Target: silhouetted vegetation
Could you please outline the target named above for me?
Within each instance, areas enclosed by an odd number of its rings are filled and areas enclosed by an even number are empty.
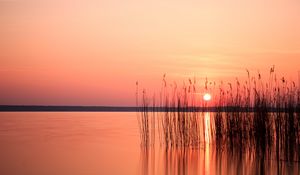
[[[267,150],[271,148],[275,148],[278,160],[296,161],[300,161],[300,90],[294,81],[289,82],[283,77],[278,78],[273,65],[270,70],[267,82],[263,81],[262,76],[259,72],[253,77],[247,69],[247,78],[242,84],[237,77],[235,83],[211,82],[206,78],[203,90],[197,84],[196,79],[190,79],[181,88],[175,83],[169,85],[164,74],[162,84],[158,103],[154,98],[148,98],[145,89],[142,93],[141,102],[139,104],[138,87],[137,83],[137,105],[141,110],[138,116],[142,145],[146,145],[153,144],[155,140],[155,128],[157,128],[159,142],[166,147],[185,147],[198,148],[201,143],[211,143],[233,145],[243,148],[249,145],[257,149],[257,154],[265,155]],[[213,100],[209,102],[202,100],[203,93],[199,92],[206,92],[213,95]],[[200,111],[210,111],[212,108],[214,112],[208,114]],[[151,117],[149,107],[153,109]],[[155,109],[161,110],[155,113]]]

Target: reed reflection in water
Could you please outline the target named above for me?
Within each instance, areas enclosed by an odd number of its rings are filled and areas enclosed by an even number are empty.
[[[299,174],[300,170],[299,154],[300,152],[298,128],[298,123],[299,115],[295,114],[291,115],[284,113],[271,113],[265,114],[268,119],[267,123],[263,125],[258,117],[264,117],[256,113],[218,113],[197,113],[196,119],[198,135],[190,138],[196,138],[196,140],[188,140],[186,144],[175,144],[165,143],[166,139],[162,139],[163,141],[158,144],[141,144],[140,161],[141,174],[215,174],[243,174],[247,175],[256,174]],[[172,131],[164,132],[158,130],[159,126],[163,128],[161,120],[167,115],[165,113],[154,116],[158,122],[156,129],[160,138],[164,138],[166,136],[175,143],[175,139],[170,137],[175,137],[176,130],[176,126],[172,126]],[[216,134],[218,125],[222,125],[221,135]],[[192,122],[184,128],[191,128]],[[176,114],[169,113],[168,116],[176,116]],[[220,119],[217,117],[221,117],[222,124],[218,123]],[[193,133],[188,130],[183,132]],[[190,114],[185,115],[190,117]]]

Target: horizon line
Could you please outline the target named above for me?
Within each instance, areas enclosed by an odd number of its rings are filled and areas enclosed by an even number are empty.
[[[143,111],[154,112],[290,112],[290,108],[276,108],[272,107],[260,108],[250,107],[228,106],[217,106],[205,107],[201,106],[197,107],[184,107],[180,108],[176,107],[155,107],[151,106],[147,107],[125,106],[90,106],[68,105],[0,105],[0,112],[139,112]],[[293,108],[293,112],[300,112],[300,108],[298,107]]]

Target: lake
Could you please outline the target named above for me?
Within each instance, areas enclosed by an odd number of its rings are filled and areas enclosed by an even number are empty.
[[[137,113],[133,112],[2,112],[0,115],[0,174],[18,175],[20,174],[37,175],[70,174],[74,175],[85,174],[117,174],[213,174],[299,174],[300,166],[300,162],[287,158],[294,155],[284,155],[283,158],[276,158],[276,150],[272,148],[266,149],[262,154],[260,150],[254,149],[250,142],[243,149],[236,146],[220,145],[216,143],[212,143],[204,142],[196,148],[186,147],[166,147],[161,143],[157,133],[155,141],[149,146],[141,145],[139,127],[137,119]],[[206,122],[211,122],[210,113],[204,115]],[[210,125],[202,126],[208,130]],[[299,151],[294,150],[295,153]]]

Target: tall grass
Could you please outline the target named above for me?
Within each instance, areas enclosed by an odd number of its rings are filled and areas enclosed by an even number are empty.
[[[151,100],[144,89],[140,98],[137,84],[136,96],[137,106],[139,110],[138,120],[141,136],[141,141],[143,145],[153,144],[155,140],[155,130],[158,129],[158,136],[160,144],[166,147],[199,147],[201,143],[208,142],[228,143],[230,145],[238,145],[242,146],[249,144],[264,149],[275,145],[278,153],[283,149],[294,149],[296,144],[300,148],[300,71],[299,74],[299,82],[298,87],[294,81],[287,81],[285,77],[278,78],[273,65],[270,69],[267,81],[263,81],[262,73],[258,72],[253,77],[248,69],[246,71],[247,79],[242,83],[237,77],[234,83],[230,82],[226,84],[222,80],[219,84],[209,81],[206,77],[203,90],[197,83],[195,79],[189,79],[187,83],[179,87],[174,83],[170,85],[167,81],[166,75],[163,76],[158,105],[154,96]],[[201,92],[207,92],[213,95],[213,100],[210,102],[203,101]],[[207,118],[201,111],[214,111],[207,122]]]

